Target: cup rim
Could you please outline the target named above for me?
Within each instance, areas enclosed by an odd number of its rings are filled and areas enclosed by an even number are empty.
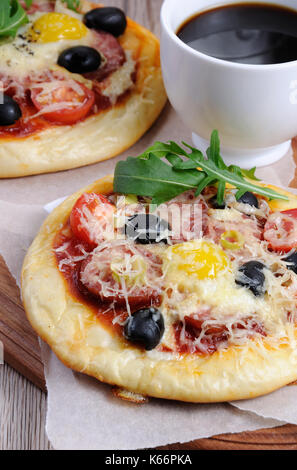
[[[170,5],[170,0],[164,0],[162,5],[160,14],[161,24],[164,30],[168,33],[171,38],[176,44],[178,46],[185,50],[185,52],[189,53],[193,56],[201,59],[214,65],[220,65],[221,67],[239,69],[249,71],[263,71],[280,70],[292,68],[297,65],[297,59],[293,61],[276,64],[248,64],[233,62],[222,59],[217,58],[198,51],[187,44],[181,40],[169,25],[166,16],[166,10],[168,5]],[[250,1],[247,3],[256,4],[259,2],[254,1]],[[220,2],[220,5],[224,5],[226,2]],[[297,12],[297,5],[296,7],[296,14]]]

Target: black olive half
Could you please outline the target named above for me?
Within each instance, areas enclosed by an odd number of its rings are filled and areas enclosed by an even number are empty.
[[[265,265],[258,261],[249,261],[241,266],[239,269],[238,275],[235,281],[237,285],[243,286],[251,290],[255,296],[262,296],[265,292],[264,286],[265,280],[265,276],[263,272]]]
[[[3,102],[0,106],[0,126],[5,126],[12,125],[21,118],[22,114],[21,110],[18,104],[14,99],[9,96],[5,94],[3,94]]]
[[[140,214],[136,214],[129,218],[126,223],[124,228],[124,232],[127,237],[131,239],[137,243],[144,244],[149,244],[162,242],[167,243],[170,229],[169,224],[165,221],[161,219],[157,216],[152,214],[146,214],[142,213]]]
[[[217,209],[225,209],[226,205],[225,201],[222,202],[224,203],[219,204],[217,200],[217,198],[218,197],[214,196],[209,200],[210,205],[211,203],[212,208]]]
[[[106,31],[116,37],[122,35],[126,29],[127,23],[126,17],[124,13],[121,9],[114,7],[105,7],[101,8],[97,8],[90,11],[84,16],[84,22],[87,27],[93,29]]]
[[[249,192],[245,192],[238,200],[238,202],[240,202],[244,204],[249,204],[247,205],[253,206],[257,208],[259,207],[259,203],[257,198],[253,193]]]
[[[284,262],[285,260],[288,269],[292,270],[293,272],[297,274],[297,251],[283,259]]]
[[[77,47],[72,47],[65,50],[61,53],[58,59],[58,64],[62,67],[73,73],[77,73],[81,74],[96,71],[100,67],[101,61],[101,56],[97,50],[91,47],[85,46],[75,46]]]
[[[164,332],[164,319],[162,313],[157,309],[152,307],[139,310],[133,313],[127,320],[124,327],[124,335],[126,339],[143,347],[147,350],[152,350],[159,344]]]

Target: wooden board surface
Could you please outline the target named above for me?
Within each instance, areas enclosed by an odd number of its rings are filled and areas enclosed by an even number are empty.
[[[13,278],[10,274],[4,262],[3,258],[0,257],[0,339],[4,346],[4,360],[41,389],[45,391],[45,381],[44,377],[43,366],[40,355],[40,349],[37,337],[35,333],[32,329],[25,315],[20,296],[19,290]]]
[[[0,339],[4,345],[5,361],[36,385],[42,390],[45,390],[45,382],[42,362],[40,356],[40,350],[37,338],[26,319],[20,298],[19,291],[4,262],[0,256]],[[227,434],[205,439],[196,440],[185,444],[178,444],[162,447],[162,449],[194,449],[221,450],[226,449],[230,450],[237,449],[245,450],[278,449],[284,449],[297,450],[297,426],[287,425],[282,427],[235,434]],[[125,9],[131,17],[148,27],[158,35],[159,31],[159,11],[162,0],[113,0],[112,4]],[[48,445],[41,440],[36,448],[48,448]],[[297,139],[294,143],[295,160],[297,165]],[[9,444],[4,448],[10,448],[21,449],[22,445],[17,443],[15,448]],[[297,170],[291,186],[297,187]],[[18,431],[12,427],[14,437]],[[26,419],[32,421],[31,413]],[[27,428],[28,422],[24,433],[29,434]],[[37,421],[41,419],[39,414]],[[41,405],[37,402],[36,407]],[[26,434],[26,439],[30,438]],[[36,436],[37,441],[40,436]]]

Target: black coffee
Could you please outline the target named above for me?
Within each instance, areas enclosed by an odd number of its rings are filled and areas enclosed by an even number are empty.
[[[277,64],[297,60],[297,12],[288,8],[266,4],[258,4],[244,3],[223,6],[206,11],[188,19],[178,30],[177,35],[182,41],[198,51],[213,57],[233,62],[252,64]]]

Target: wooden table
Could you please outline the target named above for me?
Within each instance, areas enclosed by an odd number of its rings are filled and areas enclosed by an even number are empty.
[[[0,450],[24,450],[35,449],[44,450],[52,448],[45,434],[46,396],[44,390],[43,369],[38,353],[37,339],[29,333],[29,324],[26,338],[28,349],[34,342],[34,348],[37,352],[31,360],[35,360],[36,372],[35,377],[29,377],[39,386],[37,387],[7,364],[0,366]],[[181,445],[168,446],[164,448],[186,449],[297,449],[297,426],[288,425],[283,427],[268,430],[228,435],[218,436]],[[151,30],[158,35],[160,26],[159,13],[162,0],[112,0],[109,4],[123,8],[128,15]],[[5,265],[0,258],[0,274],[5,272],[5,281],[0,286],[0,303],[1,311],[5,312],[11,309],[22,309],[18,290]],[[20,333],[16,322],[6,332],[11,345],[6,349],[6,360],[13,366],[29,375],[26,369],[27,354],[25,349],[20,360],[21,364],[16,362],[11,353]],[[293,184],[297,188],[297,172]]]

